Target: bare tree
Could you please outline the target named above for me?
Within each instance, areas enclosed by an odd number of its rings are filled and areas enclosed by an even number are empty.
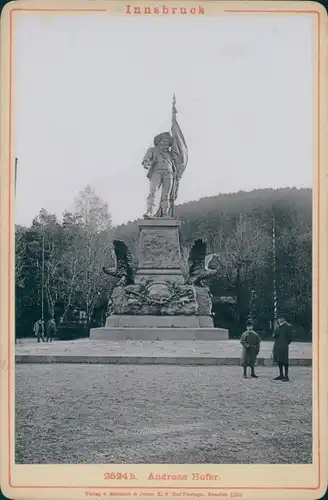
[[[106,286],[106,277],[101,268],[108,265],[108,261],[112,261],[111,249],[112,231],[111,218],[108,209],[108,205],[99,198],[91,186],[87,186],[79,195],[76,201],[75,215],[80,216],[81,224],[83,231],[83,239],[79,253],[76,274],[76,291],[79,296],[80,302],[85,309],[88,323],[90,323],[94,310],[96,304],[101,292]]]
[[[251,290],[255,286],[256,274],[266,261],[268,251],[270,247],[270,240],[269,236],[258,220],[250,219],[242,212],[239,216],[236,222],[235,228],[230,235],[224,238],[222,232],[218,237],[216,241],[215,251],[216,257],[219,261],[221,278],[224,282],[232,285],[236,296],[236,314],[238,322],[242,321],[243,316],[249,308]]]

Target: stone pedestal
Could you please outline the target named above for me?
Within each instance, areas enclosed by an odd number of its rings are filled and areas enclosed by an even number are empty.
[[[178,284],[172,281],[159,281],[153,280],[148,282],[144,282],[138,285],[129,285],[125,287],[118,287],[113,291],[112,298],[112,305],[113,315],[150,316],[158,317],[165,316],[187,316],[198,315],[198,307],[195,287],[191,285]]]
[[[205,316],[197,316],[193,315],[187,316],[178,315],[170,316],[140,315],[110,315],[106,321],[106,328],[174,328],[180,328],[178,329],[187,328],[213,328],[213,321],[211,317]]]
[[[223,341],[229,340],[228,331],[229,330],[217,328],[147,328],[143,327],[139,328],[119,327],[104,327],[102,328],[90,329],[90,339],[95,340],[104,340],[117,342],[120,341]],[[159,358],[161,355],[159,352]]]
[[[180,221],[172,219],[158,218],[160,219],[145,220],[138,222],[140,232],[139,241],[139,264],[135,279],[135,284],[141,284],[148,280],[165,281],[172,281],[178,284],[183,284],[184,280],[181,269],[181,258],[179,238],[179,229],[181,225]]]
[[[89,338],[115,341],[120,340],[228,340],[228,330],[214,328],[211,312],[211,298],[207,289],[184,284],[185,280],[182,272],[179,236],[180,221],[172,219],[159,218],[138,222],[140,232],[139,241],[139,259],[134,284],[123,287],[115,287],[112,296],[112,304],[113,314],[108,317],[104,328],[91,329]]]

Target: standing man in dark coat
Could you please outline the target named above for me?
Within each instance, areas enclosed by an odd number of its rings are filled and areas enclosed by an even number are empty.
[[[37,342],[40,343],[40,339],[44,342],[45,342],[44,335],[44,323],[42,319],[39,319],[34,325],[33,329],[34,333],[37,338]]]
[[[273,336],[274,340],[273,353],[273,361],[277,363],[279,368],[279,376],[274,379],[275,380],[289,381],[288,373],[289,363],[289,345],[292,340],[292,327],[285,319],[281,314],[278,318],[278,327]],[[284,368],[285,374],[283,371]]]
[[[52,341],[54,336],[56,335],[56,324],[54,319],[53,317],[48,321],[46,329],[46,342],[48,342],[50,337],[50,341]]]

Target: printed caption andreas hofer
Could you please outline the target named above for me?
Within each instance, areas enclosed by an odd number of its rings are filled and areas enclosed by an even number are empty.
[[[150,497],[195,497],[199,498],[204,497],[219,497],[240,498],[243,496],[242,492],[236,491],[230,492],[224,491],[209,491],[205,492],[201,491],[194,492],[190,491],[183,491],[183,487],[180,486],[178,491],[156,491],[156,486],[154,486],[154,491],[140,491],[142,488],[138,491],[125,491],[121,489],[120,491],[85,491],[84,493],[86,497],[106,497],[110,496],[121,497],[131,496]],[[212,487],[214,481],[219,481],[220,479],[219,474],[206,473],[202,472],[196,472],[181,474],[173,474],[165,473],[161,474],[150,472],[147,477],[147,481],[166,481],[170,484],[171,481],[187,481],[189,480],[197,482],[201,481],[205,491],[207,486]],[[136,474],[128,472],[106,472],[104,475],[104,479],[109,480],[124,480],[137,481],[138,479]]]
[[[164,481],[185,481],[189,480],[198,481],[216,481],[220,480],[219,475],[217,474],[204,473],[194,472],[190,474],[169,474],[165,473],[161,474],[150,472],[147,478],[150,482],[151,480]],[[138,479],[136,475],[129,472],[110,472],[104,472],[104,480],[136,480]]]

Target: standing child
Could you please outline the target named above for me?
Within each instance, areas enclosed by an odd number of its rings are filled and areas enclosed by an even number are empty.
[[[247,367],[249,366],[251,369],[251,378],[258,378],[255,372],[255,367],[256,359],[260,349],[260,338],[253,328],[253,323],[250,321],[247,322],[246,331],[243,333],[240,341],[243,347],[242,351],[242,355],[241,364],[243,367],[243,374],[244,378],[247,378]]]

